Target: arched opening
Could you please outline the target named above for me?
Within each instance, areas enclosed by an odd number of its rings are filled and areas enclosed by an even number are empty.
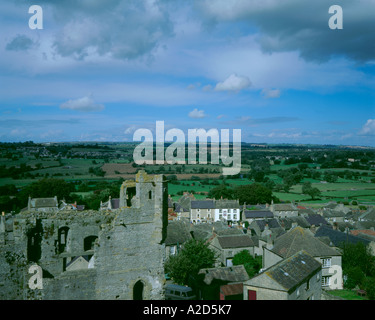
[[[144,286],[143,282],[140,280],[136,282],[133,288],[133,300],[143,300],[143,296]]]

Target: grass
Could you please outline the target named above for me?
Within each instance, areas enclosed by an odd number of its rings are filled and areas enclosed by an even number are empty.
[[[343,298],[347,300],[369,300],[365,297],[362,297],[358,295],[355,291],[345,289],[343,290],[330,290],[326,292],[332,295]]]

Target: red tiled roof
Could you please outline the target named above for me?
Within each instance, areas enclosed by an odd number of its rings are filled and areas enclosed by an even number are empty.
[[[365,229],[363,230],[351,230],[351,234],[355,235],[356,236],[360,233],[366,234],[368,235],[375,236],[375,231],[369,229]]]

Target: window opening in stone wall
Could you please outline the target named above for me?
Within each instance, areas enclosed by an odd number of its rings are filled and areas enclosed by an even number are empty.
[[[133,288],[133,300],[143,300],[143,296],[144,286],[143,282],[140,280],[136,282]]]

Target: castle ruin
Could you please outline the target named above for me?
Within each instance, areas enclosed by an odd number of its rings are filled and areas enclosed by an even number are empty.
[[[164,299],[164,285],[165,279],[164,270],[165,248],[164,242],[168,223],[168,197],[167,182],[163,175],[148,176],[144,171],[139,171],[134,180],[128,180],[123,183],[120,190],[120,208],[115,210],[99,211],[90,210],[80,211],[38,212],[24,211],[9,219],[3,215],[0,224],[0,299],[93,300],[136,299],[159,300]],[[42,288],[32,289],[29,284],[30,278],[30,266],[35,264],[42,269]]]

